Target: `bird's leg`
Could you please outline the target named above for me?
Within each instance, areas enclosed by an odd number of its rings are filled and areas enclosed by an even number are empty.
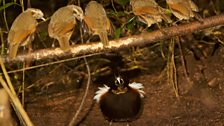
[[[114,122],[110,121],[109,124],[109,126],[112,126],[112,123]]]
[[[33,51],[31,42],[29,42],[27,46],[28,48],[28,53],[26,54],[30,55],[32,52]],[[26,58],[25,64],[26,69],[27,68],[31,65],[32,61],[33,60],[29,58],[27,60]],[[26,47],[24,45],[24,51]],[[28,57],[29,57],[29,56],[28,55]]]
[[[55,46],[55,41],[57,40],[54,39],[51,46],[53,49]]]
[[[90,35],[89,39],[85,42],[88,43],[90,43],[90,41],[93,37],[93,35]]]
[[[126,126],[130,126],[128,121]]]

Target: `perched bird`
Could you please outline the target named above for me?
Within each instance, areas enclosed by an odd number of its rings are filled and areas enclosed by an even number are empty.
[[[36,19],[40,19],[45,20],[43,17],[44,15],[41,10],[33,8],[29,8],[23,12],[18,16],[17,16],[12,25],[9,32],[7,40],[8,40],[9,46],[9,58],[12,59],[16,57],[19,46],[24,46],[31,43],[32,40],[33,42],[34,37],[34,33],[36,30],[36,26],[37,28],[38,23],[36,20]]]
[[[108,32],[111,32],[113,30],[112,27],[111,23],[109,19],[106,14],[105,10],[104,10],[103,6],[95,1],[90,1],[87,5],[85,9],[85,12],[84,21],[88,29],[89,33],[95,35],[99,35],[100,39],[104,46],[107,46],[108,44]]]
[[[156,0],[130,0],[130,4],[132,7],[132,8],[134,15],[138,16],[139,20],[144,23],[148,25],[149,28],[152,24],[154,24],[159,22],[163,22],[161,21],[163,20],[168,23],[171,23],[172,21],[169,16],[168,17],[165,13],[165,9],[159,6],[155,1]]]
[[[193,17],[197,16],[195,12],[198,12],[199,10],[196,4],[191,0],[166,0],[167,3],[169,7],[174,15],[175,16],[180,20],[187,20]]]
[[[67,5],[67,6],[59,8],[52,16],[50,22],[48,26],[48,32],[50,37],[57,39],[62,50],[68,50],[70,46],[69,41],[71,36],[73,32],[73,30],[76,25],[77,24],[76,19],[80,21],[84,20],[83,19],[83,11],[81,8],[81,7],[74,5]]]
[[[111,122],[123,121],[126,122],[132,121],[138,117],[141,113],[142,109],[142,97],[143,99],[145,93],[143,90],[144,86],[140,83],[130,83],[126,81],[120,76],[119,76],[115,78],[114,86],[109,87],[105,85],[103,86],[105,87],[99,87],[99,89],[94,97],[94,98],[99,104],[101,110],[105,118],[106,119]]]
[[[0,126],[17,126],[14,124],[16,124],[14,119],[13,118],[11,114],[11,109],[9,96],[5,90],[6,89],[1,88],[0,91],[0,97],[1,95],[0,102]]]

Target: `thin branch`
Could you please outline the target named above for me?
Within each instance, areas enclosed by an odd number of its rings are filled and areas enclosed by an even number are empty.
[[[193,82],[191,80],[188,75],[187,69],[184,56],[181,43],[179,38],[177,38],[177,42],[176,40],[179,50],[181,63],[183,68],[184,75],[190,85],[192,85]]]
[[[219,15],[203,19],[203,23],[198,22],[200,21],[195,21],[187,24],[183,24],[178,26],[174,26],[166,28],[164,28],[160,30],[156,30],[152,32],[147,33],[143,33],[139,35],[134,35],[129,37],[125,37],[115,40],[111,40],[106,48],[103,48],[103,44],[99,42],[87,44],[75,45],[71,47],[70,51],[66,52],[65,52],[59,48],[44,49],[33,51],[30,55],[24,54],[19,54],[15,59],[11,60],[6,56],[4,58],[4,63],[8,62],[12,63],[25,61],[25,59],[29,58],[33,60],[34,61],[40,60],[47,59],[69,56],[76,56],[80,55],[91,54],[99,52],[116,50],[124,48],[126,48],[134,46],[143,46],[150,43],[160,42],[158,41],[169,39],[175,36],[181,36],[195,32],[207,28],[213,27],[219,25],[224,25],[224,14]]]
[[[3,71],[5,77],[7,80],[7,84],[4,80],[2,76],[0,76],[0,82],[1,84],[8,94],[12,102],[12,105],[16,113],[22,124],[26,125],[27,126],[33,126],[33,124],[28,115],[24,109],[19,99],[16,94],[10,79],[8,74],[6,73],[8,72],[4,72],[5,71],[5,67],[2,61],[1,55],[0,57],[0,64]]]
[[[2,70],[3,73],[6,79],[8,86],[11,91],[13,95],[16,95],[16,93],[12,83],[6,69],[1,57],[0,55],[0,63]]]
[[[86,87],[85,92],[79,107],[75,114],[72,118],[68,126],[73,126],[74,125],[76,120],[78,117],[78,116],[82,109],[87,96],[89,90],[91,79],[91,75],[90,68],[86,59],[87,58],[84,58],[87,70],[88,74],[88,78]]]
[[[5,24],[7,31],[9,31],[9,27],[8,24],[7,20],[6,16],[7,18],[6,13],[6,9],[4,9],[3,14]],[[3,0],[3,5],[5,5],[5,0]]]
[[[90,57],[102,54],[104,53],[96,53],[94,54],[90,54],[82,56],[75,57],[62,60],[59,60],[51,62],[45,63],[38,65],[28,67],[20,69],[12,70],[13,71],[8,71],[7,70],[8,74],[13,73],[15,73],[28,70],[34,69],[42,67],[44,67],[48,66],[62,63],[71,61],[79,59],[84,58]],[[1,72],[0,74],[1,76]]]
[[[3,55],[5,51],[4,52],[5,48],[5,45],[4,41],[3,32],[2,28],[0,28],[0,33],[1,47],[1,55]]]

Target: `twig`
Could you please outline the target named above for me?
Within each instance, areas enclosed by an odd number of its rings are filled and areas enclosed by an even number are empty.
[[[185,77],[190,85],[192,84],[192,82],[189,77],[188,75],[187,68],[186,66],[184,57],[182,47],[180,41],[180,40],[181,39],[177,38],[177,42],[179,49],[181,61],[181,63],[183,67]]]
[[[86,57],[83,57],[85,64],[87,69],[88,77],[87,83],[84,95],[80,104],[80,105],[75,114],[72,118],[68,126],[73,126],[74,125],[76,120],[78,116],[81,111],[87,96],[90,85],[91,77],[90,67],[89,67]],[[82,32],[80,27],[80,32],[81,36],[80,34],[81,37],[82,38]],[[82,40],[81,38],[81,40],[83,44],[83,38]]]
[[[22,100],[21,98],[22,102],[23,107],[25,104],[24,105],[25,97],[25,70],[23,70],[22,75],[22,89],[21,94],[22,92]],[[26,62],[24,62],[23,65],[23,69],[27,67],[24,66],[26,66]]]
[[[16,95],[16,93],[12,84],[9,76],[6,69],[1,57],[0,55],[0,63],[2,70],[7,82],[9,88],[13,94],[14,95]]]
[[[20,0],[20,3],[22,8],[22,12],[24,12],[25,8],[24,10],[24,4],[23,0]]]
[[[68,126],[73,126],[75,122],[76,118],[77,120],[78,115],[80,112],[84,104],[85,100],[87,96],[90,85],[91,77],[90,69],[87,60],[86,62],[86,58],[84,58],[87,70],[88,74],[88,78],[86,87],[85,92],[79,107],[77,111],[76,112],[76,113],[70,122]]]
[[[8,74],[20,72],[26,70],[24,71],[28,70],[35,69],[37,68],[44,67],[48,66],[62,63],[71,61],[79,59],[86,57],[90,57],[102,54],[104,53],[94,53],[96,54],[91,54],[77,57],[73,57],[68,59],[55,61],[56,62],[51,62],[38,65],[24,68],[10,71],[8,71]],[[1,72],[0,74],[1,76]]]
[[[177,75],[175,63],[174,54],[174,47],[175,43],[173,39],[169,40],[171,41],[169,45],[169,53],[167,63],[167,73],[168,83],[170,83],[173,87],[176,97],[179,99],[179,92],[177,80]]]
[[[10,79],[7,73],[8,72],[4,72],[5,71],[5,67],[2,61],[1,55],[0,57],[0,62],[2,69],[6,79],[9,81],[8,84],[6,83],[2,77],[1,75],[0,78],[0,83],[1,83],[3,87],[6,91],[10,97],[10,98],[12,102],[12,106],[13,106],[16,113],[22,123],[23,124],[29,126],[33,126],[33,124],[27,114],[22,105],[20,101],[15,93],[15,91],[13,87],[9,88],[8,85],[11,86],[12,86],[11,80]]]
[[[5,54],[4,53],[5,47],[4,41],[2,28],[0,26],[0,33],[1,47],[1,55]]]
[[[27,0],[27,8],[31,8],[31,1],[29,0]]]
[[[9,31],[9,27],[8,24],[7,20],[6,16],[7,18],[6,13],[6,9],[3,10],[3,15],[5,24],[7,31]],[[5,0],[3,0],[3,5],[5,5]]]
[[[118,13],[116,9],[114,4],[114,0],[111,0],[112,7],[116,14],[117,13]]]
[[[0,82],[2,86],[6,91],[10,98],[12,102],[12,105],[17,115],[21,122],[21,123],[25,125],[25,123],[22,118],[21,114],[19,113],[19,109],[21,109],[21,106],[16,105],[16,104],[20,104],[20,100],[19,103],[18,102],[17,98],[16,100],[16,95],[14,95],[8,87],[6,82],[4,80],[2,76],[0,76]]]

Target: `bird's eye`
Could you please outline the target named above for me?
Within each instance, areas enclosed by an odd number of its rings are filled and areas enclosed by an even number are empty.
[[[36,13],[33,11],[31,11],[31,15],[35,15]]]
[[[115,81],[115,85],[118,86],[122,86],[124,84],[124,80],[120,77],[117,77]]]
[[[77,10],[73,10],[73,13],[76,14],[77,14]]]

